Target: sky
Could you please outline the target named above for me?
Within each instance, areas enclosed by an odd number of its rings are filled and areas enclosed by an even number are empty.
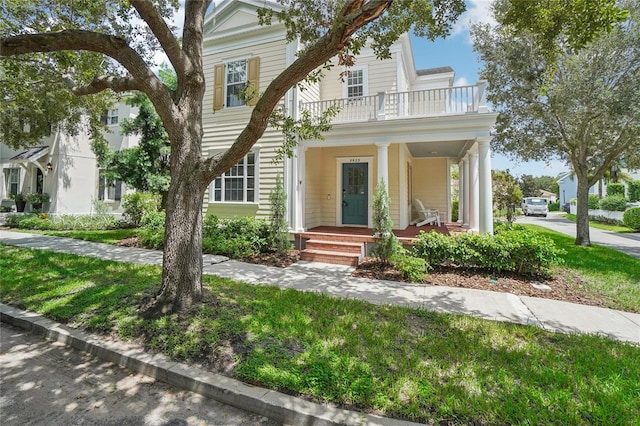
[[[454,25],[450,35],[445,39],[439,39],[434,42],[429,40],[412,37],[412,44],[416,69],[450,66],[455,70],[455,77],[454,86],[474,85],[478,80],[479,73],[482,67],[477,55],[473,50],[469,29],[471,23],[481,22],[494,23],[491,11],[492,0],[466,0],[467,9]],[[536,176],[556,176],[560,173],[569,169],[563,162],[552,160],[548,162],[525,162],[519,159],[513,159],[493,152],[492,159],[492,170],[504,170],[509,169],[512,175],[518,177],[526,174]],[[180,27],[184,19],[184,0],[180,0],[180,10],[173,19]],[[159,53],[155,63],[160,63],[167,58]],[[223,0],[214,0],[214,4],[219,4]]]
[[[451,66],[455,72],[454,86],[474,85],[479,79],[479,75],[482,65],[473,49],[469,28],[471,23],[481,22],[486,23],[494,23],[491,12],[491,0],[466,0],[467,10],[457,21],[450,35],[445,39],[439,39],[434,42],[429,40],[412,37],[412,43],[415,65],[417,69]],[[526,174],[536,176],[556,176],[560,173],[569,169],[563,162],[552,160],[548,164],[542,161],[534,162],[527,162],[517,159],[511,159],[503,155],[494,153],[492,157],[492,169],[497,170],[504,170],[509,169],[512,175],[519,176]]]

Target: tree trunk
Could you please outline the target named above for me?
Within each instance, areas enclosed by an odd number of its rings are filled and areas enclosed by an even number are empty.
[[[588,196],[589,186],[587,173],[576,172],[577,184],[577,201],[576,224],[576,238],[575,245],[590,246],[589,224],[588,209]]]

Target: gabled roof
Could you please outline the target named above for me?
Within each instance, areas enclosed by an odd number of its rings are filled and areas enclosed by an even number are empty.
[[[38,159],[47,154],[49,147],[47,146],[36,146],[18,154],[10,159],[11,162],[23,162],[34,161]]]

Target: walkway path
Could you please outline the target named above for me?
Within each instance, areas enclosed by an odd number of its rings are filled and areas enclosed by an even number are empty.
[[[500,292],[411,284],[350,277],[351,268],[341,266],[300,262],[283,269],[228,260],[221,256],[204,255],[204,273],[230,278],[254,284],[263,284],[306,291],[318,291],[340,297],[359,299],[376,304],[390,304],[402,306],[421,307],[441,312],[470,315],[484,319],[536,325],[548,330],[569,333],[595,333],[619,340],[640,343],[640,314],[619,311],[547,299],[522,296]],[[50,250],[123,262],[161,264],[162,255],[161,251],[121,247],[66,238],[53,237],[2,230],[0,234],[0,242],[11,245]]]
[[[625,234],[602,230],[597,228],[590,227],[590,241],[592,243],[604,246],[620,251],[636,258],[640,259],[640,233],[632,233]],[[529,216],[519,217],[516,223],[528,223],[543,226],[558,232],[571,236],[575,238],[576,234],[576,226],[575,222],[565,219],[562,215],[551,212],[546,218]]]

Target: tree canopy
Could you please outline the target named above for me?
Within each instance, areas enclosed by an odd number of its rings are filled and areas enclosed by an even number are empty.
[[[522,30],[516,31],[508,23],[500,22],[500,17],[506,15],[504,10],[497,12],[498,26],[494,28],[480,25],[473,28],[474,45],[485,65],[480,75],[490,82],[487,98],[500,111],[492,145],[495,151],[518,156],[527,160],[548,160],[554,157],[564,160],[574,168],[578,182],[578,232],[576,243],[589,245],[587,207],[587,189],[600,179],[613,161],[625,154],[634,155],[640,150],[640,31],[638,25],[639,12],[637,4],[629,3],[628,19],[623,22],[612,24],[611,31],[600,33],[577,51],[570,45],[571,35],[558,36],[558,54],[550,59],[546,46],[534,32]],[[498,7],[509,7],[508,2],[501,2]]]

